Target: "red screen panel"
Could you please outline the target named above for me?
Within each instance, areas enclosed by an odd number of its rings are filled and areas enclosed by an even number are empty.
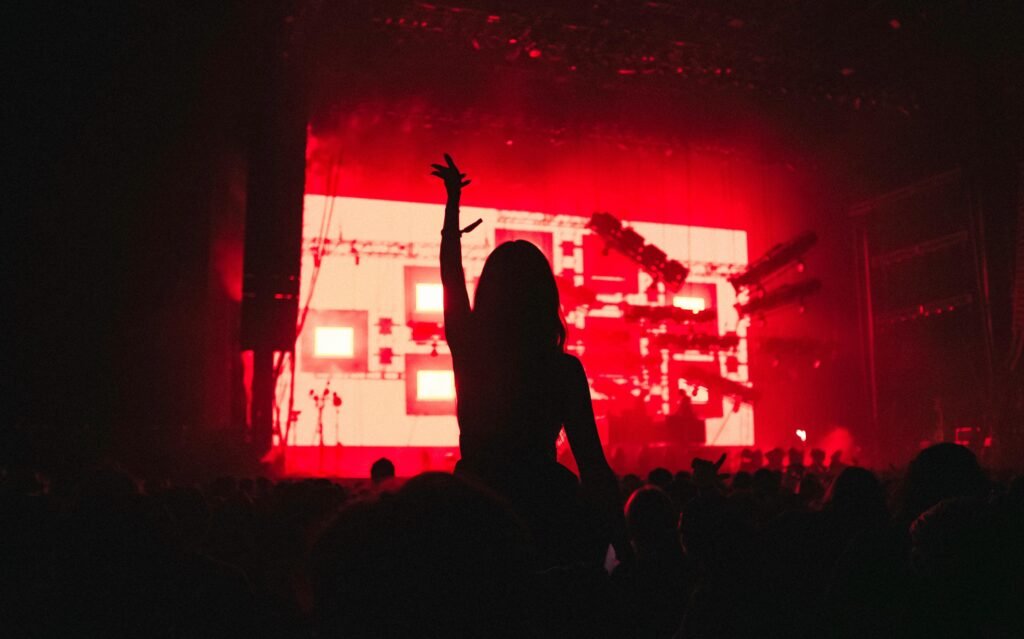
[[[605,241],[597,235],[588,233],[583,236],[584,270],[585,286],[597,293],[622,294],[635,294],[639,292],[639,267],[630,259],[612,250],[606,250]]]

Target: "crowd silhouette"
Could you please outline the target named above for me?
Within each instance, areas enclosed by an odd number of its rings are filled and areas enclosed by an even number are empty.
[[[722,474],[724,460],[695,460],[689,469],[650,468],[648,475],[615,477],[600,447],[583,366],[562,349],[565,337],[552,270],[539,250],[525,242],[504,243],[487,259],[471,308],[461,261],[459,199],[468,181],[448,156],[434,168],[448,192],[441,248],[447,338],[453,354],[462,458],[454,474],[430,473],[396,481],[392,462],[378,459],[364,483],[227,477],[193,486],[143,481],[109,468],[60,475],[12,463],[0,475],[2,574],[0,624],[3,636],[288,637],[789,637],[1024,637],[1024,479],[987,473],[970,450],[947,442],[922,450],[907,468],[878,474],[815,450],[806,467],[802,455],[743,451],[736,474]],[[555,439],[563,426],[580,468],[579,479],[555,461]]]
[[[1024,479],[987,475],[969,449],[941,443],[922,451],[905,470],[878,475],[856,465],[812,479],[827,488],[812,499],[803,493],[806,483],[765,467],[723,478],[711,461],[674,474],[655,468],[646,479],[627,475],[616,485],[625,501],[624,520],[630,551],[619,558],[609,549],[613,527],[541,526],[517,503],[529,490],[507,497],[468,473],[426,473],[404,481],[340,483],[319,479],[276,481],[228,477],[195,486],[138,481],[123,472],[106,469],[53,477],[23,468],[5,468],[0,488],[3,571],[0,622],[5,636],[292,637],[472,636],[483,637],[1024,637],[1020,595],[1024,590]],[[554,529],[567,536],[561,543],[549,548]],[[565,552],[573,542],[594,551]],[[569,508],[572,516],[588,517],[584,507]]]

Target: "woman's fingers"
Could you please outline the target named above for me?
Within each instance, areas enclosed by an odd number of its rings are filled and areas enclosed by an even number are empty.
[[[445,153],[444,156],[447,166],[436,164],[430,164],[433,169],[430,174],[440,178],[447,183],[457,183],[461,189],[470,184],[471,180],[466,179],[466,174],[460,172],[449,154]]]

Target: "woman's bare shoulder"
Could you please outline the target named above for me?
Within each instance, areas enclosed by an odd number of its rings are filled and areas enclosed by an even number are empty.
[[[584,374],[584,368],[582,363],[575,355],[568,353],[561,353],[561,363],[567,373]]]

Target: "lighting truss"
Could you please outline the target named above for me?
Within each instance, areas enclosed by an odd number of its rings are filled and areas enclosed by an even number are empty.
[[[696,312],[674,306],[657,306],[635,305],[624,303],[620,305],[623,311],[624,319],[628,322],[648,321],[654,323],[661,323],[672,322],[682,324],[695,324],[713,321],[717,319],[717,312],[714,308]]]
[[[653,343],[657,348],[681,351],[695,351],[703,353],[710,353],[733,350],[739,346],[740,339],[736,332],[728,332],[722,335],[698,334],[700,333],[684,334],[661,333],[652,337]]]
[[[745,403],[750,404],[759,399],[759,393],[754,389],[741,383],[728,379],[716,373],[692,365],[683,367],[677,375],[686,381],[689,385],[702,387],[733,399],[736,403]]]
[[[629,227],[624,227],[618,219],[609,213],[596,212],[587,224],[588,228],[601,237],[606,243],[607,247],[621,253],[635,262],[654,279],[663,283],[670,292],[678,291],[690,271],[677,260],[669,260],[664,252],[652,244],[647,244],[642,236]]]
[[[746,270],[729,278],[730,282],[737,291],[743,288],[750,288],[759,286],[772,275],[789,265],[798,261],[817,241],[817,235],[813,232],[807,232],[787,242],[778,244],[773,247],[760,258],[748,266]]]
[[[737,310],[742,315],[748,316],[762,314],[786,305],[796,303],[802,304],[803,300],[821,289],[822,285],[821,281],[816,278],[783,285],[763,295],[751,298],[748,302],[735,305]]]

